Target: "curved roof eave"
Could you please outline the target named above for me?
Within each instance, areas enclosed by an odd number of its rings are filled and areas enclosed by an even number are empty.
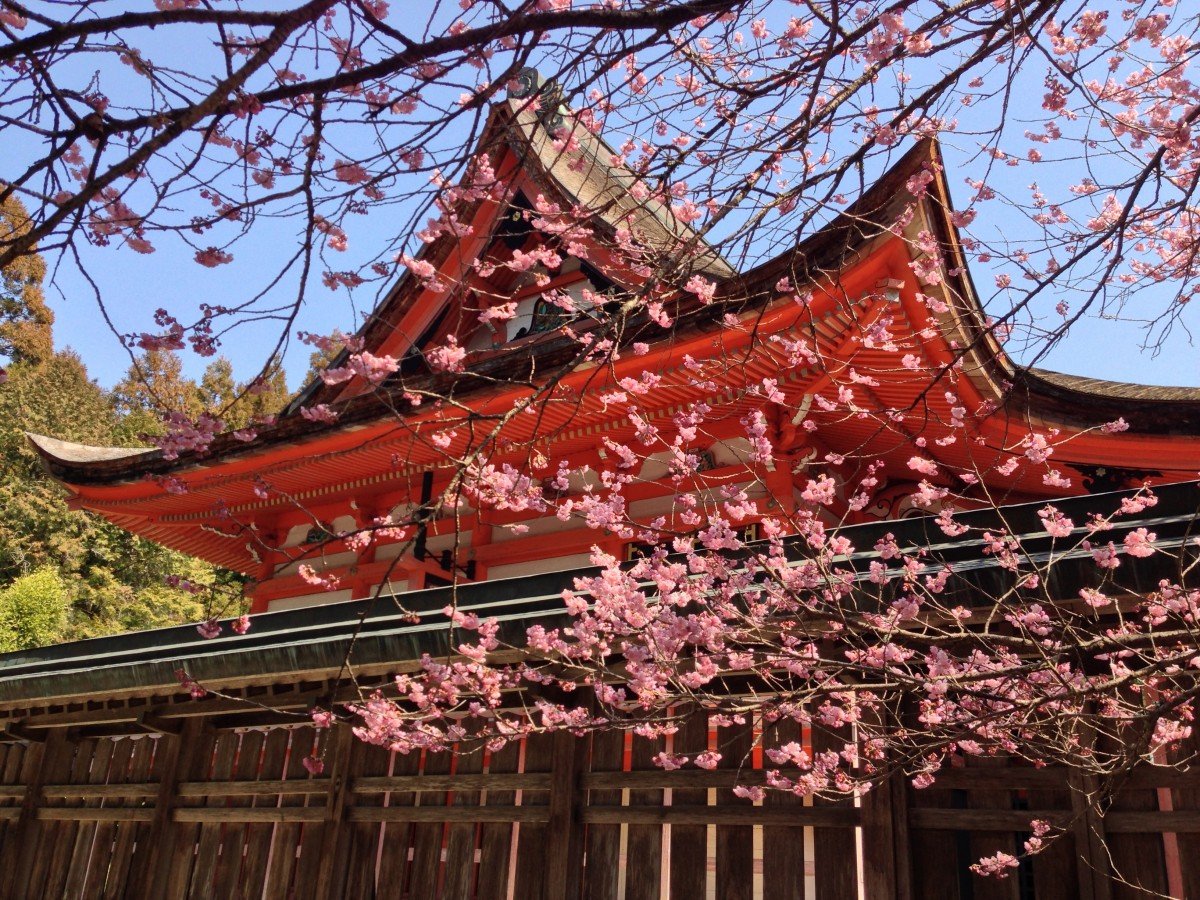
[[[903,184],[925,165],[935,164],[936,178],[930,186],[937,202],[926,204],[944,247],[953,255],[952,279],[960,303],[954,314],[955,325],[971,339],[967,351],[976,354],[975,377],[986,377],[993,384],[1011,383],[1008,398],[1065,421],[1075,421],[1086,409],[1089,427],[1123,416],[1134,430],[1151,434],[1200,435],[1200,389],[1140,386],[1024,368],[1013,363],[987,327],[950,214],[949,194],[936,142],[928,138],[918,143],[836,219],[784,253],[742,274],[732,274],[719,285],[717,304],[681,311],[671,336],[675,338],[716,318],[727,305],[755,306],[770,303],[777,295],[774,285],[786,274],[796,285],[840,269],[875,240],[887,235],[898,211],[909,202]],[[111,484],[212,463],[211,459],[240,459],[287,443],[313,441],[348,427],[368,425],[394,412],[387,398],[374,391],[339,403],[339,419],[333,424],[311,422],[297,415],[283,417],[273,426],[263,429],[255,442],[239,442],[227,434],[217,437],[206,458],[194,453],[181,454],[177,460],[164,460],[160,450],[88,447],[41,436],[29,436],[53,476],[70,485]],[[536,362],[539,370],[571,349],[569,340],[547,333],[534,342],[493,354],[467,370],[466,377],[511,371],[515,361]],[[388,388],[389,397],[413,386],[475,394],[488,386],[457,377],[425,374]],[[628,330],[627,339],[646,339],[645,326]]]

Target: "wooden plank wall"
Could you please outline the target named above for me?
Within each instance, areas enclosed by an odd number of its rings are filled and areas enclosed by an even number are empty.
[[[746,722],[714,724],[697,715],[655,742],[614,733],[585,737],[535,735],[490,754],[397,754],[358,742],[345,727],[320,731],[309,725],[230,727],[228,718],[183,717],[160,723],[161,734],[105,735],[49,727],[0,745],[0,898],[367,898],[485,900],[538,898],[772,900],[920,900],[1121,900],[1194,886],[1199,868],[1189,852],[1200,840],[1200,784],[1150,768],[1136,775],[1101,816],[1083,811],[1078,792],[1088,784],[1062,770],[1025,768],[990,759],[949,770],[926,791],[897,781],[858,798],[818,802],[776,793],[759,802],[734,795],[734,785],[762,783],[763,750],[796,741],[818,751],[840,746],[836,733]],[[966,869],[981,853],[1018,852],[1031,818],[1043,818],[1067,830],[1065,838],[1002,881],[981,881]],[[694,754],[708,749],[723,754],[717,768],[665,770],[653,762],[658,752]],[[312,775],[303,763],[310,755],[323,759],[324,771]]]

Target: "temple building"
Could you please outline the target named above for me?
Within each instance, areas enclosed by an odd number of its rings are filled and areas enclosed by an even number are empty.
[[[401,359],[399,370],[380,385],[360,375],[338,384],[313,383],[276,421],[249,441],[223,434],[204,453],[86,447],[31,435],[50,472],[71,492],[71,503],[144,537],[251,577],[254,613],[364,597],[386,579],[388,594],[448,583],[507,578],[586,566],[592,544],[621,558],[630,540],[540,512],[479,513],[466,503],[423,524],[418,547],[412,527],[357,551],[338,539],[393,514],[399,523],[445,490],[470,436],[531,395],[538,372],[554,371],[579,350],[574,332],[603,327],[603,306],[572,314],[543,295],[601,298],[613,287],[636,291],[640,277],[596,240],[582,261],[534,223],[547,221],[533,206],[592,209],[611,246],[620,229],[637,234],[645,247],[687,247],[692,270],[715,285],[714,303],[681,293],[669,328],[639,315],[624,330],[620,341],[649,348],[600,367],[585,360],[565,374],[538,413],[506,422],[486,460],[550,479],[553,469],[533,469],[537,458],[603,471],[606,439],[628,441],[636,430],[625,410],[606,399],[623,378],[654,372],[662,382],[639,402],[643,416],[669,439],[672,412],[699,399],[721,408],[721,421],[707,424],[708,444],[698,448],[709,486],[747,485],[754,499],[785,505],[816,471],[837,472],[828,459],[883,461],[875,494],[865,508],[831,507],[832,520],[847,523],[938,511],[912,507],[914,441],[945,472],[979,471],[983,480],[964,492],[989,505],[1196,477],[1200,390],[1132,386],[1019,367],[1007,357],[972,288],[936,143],[920,142],[838,219],[767,263],[738,273],[658,200],[634,201],[633,176],[610,165],[611,150],[586,128],[574,127],[571,148],[564,151],[527,100],[513,98],[495,108],[483,136],[499,190],[469,208],[469,238],[440,234],[419,256],[437,275],[402,277],[358,334],[366,353]],[[648,522],[669,509],[675,493],[664,454],[650,454],[627,493],[631,519]],[[761,407],[769,417],[777,462],[750,472],[741,416]],[[996,464],[1031,434],[1050,435],[1062,449],[1046,466],[1024,466],[1010,477],[996,473]],[[467,351],[464,373],[432,372],[423,353],[450,340]],[[513,268],[514,254],[526,260],[545,248],[557,254],[558,268]],[[821,401],[849,385],[867,415]],[[516,303],[507,321],[480,322],[480,313],[498,303]],[[774,379],[783,400],[767,405],[753,386]],[[697,385],[696,362],[719,369],[718,385]],[[905,188],[915,174],[934,175],[920,199]],[[336,422],[315,421],[303,414],[316,406],[336,411]],[[433,401],[412,406],[410,396],[446,396],[458,414]],[[326,582],[315,586],[298,574],[303,564],[322,574]],[[575,475],[569,491],[580,495],[596,487]],[[901,234],[894,224],[908,205],[916,205]],[[1103,426],[1119,419],[1129,428],[1118,434]],[[960,494],[965,484],[942,476]]]
[[[899,780],[845,800],[735,797],[732,788],[764,767],[754,724],[698,719],[670,740],[744,747],[744,770],[662,772],[650,748],[619,732],[532,734],[488,754],[401,753],[351,740],[348,727],[313,728],[312,710],[359,700],[430,654],[452,653],[445,606],[497,619],[504,644],[520,647],[527,624],[564,622],[563,592],[599,551],[626,560],[643,551],[639,529],[678,515],[681,476],[703,516],[720,498],[743,493],[757,511],[735,525],[746,541],[764,516],[787,520],[814,478],[834,492],[821,514],[860,550],[845,565],[860,578],[883,536],[905,547],[935,546],[955,592],[992,592],[1006,575],[975,539],[956,540],[935,525],[950,491],[960,520],[985,528],[999,516],[1030,555],[1056,552],[1036,513],[1050,500],[1083,523],[1095,494],[1156,486],[1158,506],[1117,524],[1114,537],[1143,524],[1181,546],[1194,529],[1200,461],[1200,389],[1143,387],[1026,368],[1009,358],[972,285],[937,143],[922,140],[836,218],[763,264],[740,271],[623,167],[603,140],[557,106],[553,90],[532,72],[491,113],[479,143],[488,176],[451,210],[458,226],[437,231],[330,369],[257,433],[221,434],[202,450],[94,448],[35,434],[29,437],[72,502],[133,533],[247,576],[253,627],[206,640],[190,625],[0,655],[0,870],[27,873],[30,896],[109,897],[804,898],[1109,898],[1108,873],[1162,894],[1200,896],[1197,785],[1134,780],[1102,816],[1078,800],[1087,785],[1063,770],[964,768],[922,793]],[[968,866],[982,855],[1019,848],[1033,816],[1069,831],[1003,888],[973,890]],[[555,499],[498,509],[479,500],[453,461],[470,455]],[[600,495],[621,464],[635,477],[622,489],[626,519],[605,528],[552,507]],[[1112,577],[1131,598],[1172,575],[1173,557],[1160,553],[1124,563]],[[689,444],[690,470],[682,476],[669,446],[698,402],[712,411]],[[1054,589],[1074,598],[1096,573],[1062,553]],[[618,308],[653,277],[675,287],[630,311]],[[747,421],[761,422],[773,449],[766,460],[747,436]],[[566,229],[556,210],[588,210],[588,230]],[[632,463],[617,450],[649,432],[655,441]],[[589,352],[589,335],[612,342],[602,362]],[[383,358],[397,362],[381,375],[361,363]],[[793,736],[811,748],[822,739],[816,729]]]

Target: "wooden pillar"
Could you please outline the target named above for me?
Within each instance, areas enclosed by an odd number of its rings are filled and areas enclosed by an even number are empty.
[[[174,822],[173,818],[178,799],[178,784],[194,777],[204,778],[207,774],[205,751],[211,752],[212,746],[201,738],[207,723],[203,717],[193,716],[187,718],[178,734],[167,734],[158,740],[167,742],[159,747],[164,757],[159,767],[160,779],[153,820],[148,833],[148,844],[155,849],[155,866],[151,871],[133,872],[132,889],[144,896],[167,898],[182,896],[186,889],[194,841],[194,828],[184,829]]]
[[[326,803],[326,816],[316,883],[315,896],[319,900],[338,900],[342,897],[349,852],[349,829],[345,827],[345,808],[352,789],[352,763],[356,742],[350,727],[343,725],[335,725],[331,734],[329,767],[330,771],[329,791]]]
[[[1104,821],[1097,813],[1092,801],[1098,796],[1098,786],[1094,777],[1084,775],[1078,771],[1072,771],[1069,775],[1069,781],[1074,822],[1073,826],[1078,867],[1077,871],[1080,900],[1111,900],[1112,896],[1108,849],[1105,842]]]
[[[1080,900],[1112,900],[1110,852],[1106,844],[1104,822],[1094,805],[1099,796],[1099,786],[1096,778],[1079,769],[1071,769],[1068,774],[1068,784],[1071,791],[1071,798]],[[1087,716],[1095,714],[1095,708],[1090,703],[1085,709],[1085,715],[1080,719],[1078,741],[1080,751],[1085,757],[1097,743],[1096,729]]]
[[[897,779],[893,778],[886,782],[876,786],[862,797],[861,806],[864,895],[867,900],[894,900],[900,896],[898,892],[899,879],[897,871],[902,861],[906,866],[907,860],[898,860],[896,850],[896,821],[897,811],[891,783]]]
[[[351,569],[355,576],[351,579],[352,598],[357,599],[371,596],[375,585],[358,573],[362,568],[375,562],[376,552],[375,532],[370,532],[371,541],[357,554]],[[379,514],[378,510],[369,499],[355,498],[351,505],[356,528],[361,531],[370,527]]]
[[[270,520],[257,520],[259,541],[256,551],[260,560],[255,573],[256,581],[250,583],[243,589],[249,601],[249,611],[253,614],[268,612],[268,601],[259,594],[258,588],[272,579],[277,565],[287,559],[280,549],[287,536],[287,529],[280,530],[278,516],[274,516]]]
[[[552,754],[549,814],[545,850],[545,881],[544,896],[548,898],[578,898],[582,893],[583,839],[581,779],[585,760],[584,739],[575,737],[567,732],[559,732],[554,735]]]
[[[65,780],[74,751],[74,742],[69,740],[66,729],[57,728],[50,731],[39,753],[35,750],[27,749],[24,781],[26,786],[20,816],[13,829],[14,837],[18,841],[16,866],[12,872],[13,877],[4,893],[6,897],[24,896],[24,891],[31,886],[21,881],[33,871],[36,858],[41,854],[55,851],[43,842],[44,823],[37,819],[43,785]]]
[[[817,900],[835,900],[856,896],[858,875],[856,836],[852,828],[813,828],[814,874]],[[834,733],[815,720],[811,728],[811,741],[814,754],[831,751],[840,752],[847,742],[847,735]],[[811,804],[816,808],[846,806],[846,801],[830,800],[814,797]],[[887,784],[876,790],[887,790]]]
[[[861,798],[861,853],[863,861],[864,896],[869,900],[913,900],[912,867],[908,822],[908,784],[903,772],[896,772],[886,781],[877,785]],[[870,714],[876,724],[882,719],[894,726],[903,721],[894,711],[882,710]]]
[[[914,900],[914,893],[912,881],[912,852],[909,837],[908,806],[908,796],[911,788],[906,778],[899,773],[888,781],[891,793],[896,881],[896,900]]]
[[[477,512],[471,531],[471,539],[468,559],[476,559],[476,581],[482,581],[488,578],[487,563],[477,557],[477,549],[493,544],[493,526],[484,523]]]

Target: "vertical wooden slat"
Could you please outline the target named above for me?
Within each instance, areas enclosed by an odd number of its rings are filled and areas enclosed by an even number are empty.
[[[9,786],[19,785],[21,779],[24,755],[24,746],[18,743],[0,744],[0,760],[2,760],[2,771],[0,771],[0,783]],[[0,824],[0,865],[6,870],[10,870],[6,864],[11,861],[9,854],[18,843],[17,822],[5,819]],[[4,807],[9,808],[21,805],[21,799],[4,801]]]
[[[116,834],[116,822],[100,822],[96,826],[93,851],[84,886],[82,896],[89,899],[103,897],[105,883],[109,877],[110,868],[114,865],[113,852],[113,845]],[[134,742],[128,739],[113,740],[107,783],[121,783],[125,778],[134,750]]]
[[[1077,852],[1077,874],[1081,900],[1112,900],[1112,891],[1108,855],[1103,820],[1096,812],[1090,798],[1098,797],[1098,788],[1094,778],[1073,771],[1069,779],[1072,789],[1073,835]]]
[[[920,900],[920,896],[914,889],[912,874],[912,835],[909,825],[908,802],[910,791],[909,783],[902,774],[894,774],[889,780],[894,844],[894,864],[896,895],[897,900]]]
[[[707,826],[672,824],[670,839],[669,884],[672,897],[702,897],[706,889],[708,855]],[[691,757],[707,750],[709,730],[707,713],[701,710],[690,714],[681,724],[678,731],[673,737],[673,752]],[[672,790],[671,807],[706,807],[708,800],[708,790],[704,788],[676,789]]]
[[[510,860],[514,828],[513,824],[501,822],[489,822],[482,825],[480,832],[480,860],[477,893],[479,900],[501,900],[507,896],[510,871]],[[513,773],[518,770],[521,748],[517,742],[511,742],[490,755],[487,766],[489,773]],[[516,797],[515,791],[495,791],[489,790],[484,801],[485,806],[512,807]]]
[[[247,834],[247,824],[240,822],[230,822],[225,825],[221,833],[214,884],[214,897],[233,897],[237,891],[239,877],[242,866]],[[241,734],[234,766],[234,781],[253,781],[259,765],[264,736],[259,731],[248,731]],[[232,797],[224,804],[230,808],[241,808],[251,805],[251,798]]]
[[[1035,893],[1039,900],[1075,899],[1082,896],[1078,879],[1077,848],[1074,834],[1069,833],[1058,838],[1047,848],[1030,860],[1032,868]],[[1032,789],[1028,791],[1027,798],[1029,808],[1035,810],[1057,809],[1068,810],[1071,804],[1071,796],[1065,774],[1059,789]]]
[[[379,867],[378,894],[379,900],[401,900],[405,895],[406,884],[409,876],[409,854],[413,844],[413,822],[387,822],[383,834],[383,848]],[[418,751],[406,754],[393,753],[391,761],[391,773],[396,776],[413,776],[420,772],[421,755]],[[409,807],[416,805],[418,794],[414,792],[391,792],[387,797],[388,806]]]
[[[968,866],[983,858],[1001,852],[1016,855],[1018,847],[1015,832],[976,832],[970,833]],[[1003,879],[991,878],[971,875],[974,900],[1018,900],[1019,880],[1013,876]],[[1010,810],[1014,808],[1012,791],[1005,789],[969,789],[967,793],[967,809]],[[1005,769],[1009,761],[1003,758],[967,757],[968,768]]]
[[[443,821],[422,822],[416,824],[413,829],[413,857],[409,891],[415,896],[433,897],[437,895],[441,861],[441,855],[446,827]],[[432,775],[443,775],[450,772],[452,762],[451,753],[426,753],[422,765],[422,773]],[[419,807],[434,809],[446,805],[446,796],[444,792],[427,791],[420,794]]]
[[[886,783],[869,790],[862,798],[860,806],[862,826],[863,884],[866,900],[888,900],[897,896],[897,867],[905,861],[897,859],[892,786]],[[933,860],[934,865],[945,866],[945,836],[943,836],[942,860]],[[954,894],[944,895],[948,898],[957,896],[957,886]],[[917,896],[943,896],[933,894],[923,895],[918,892]],[[950,886],[942,882],[943,887]]]
[[[200,826],[194,864],[190,881],[188,896],[194,900],[202,900],[215,896],[214,885],[223,828],[222,823],[204,823]],[[239,740],[238,734],[226,731],[217,733],[211,771],[207,780],[214,782],[231,780],[234,768]],[[219,805],[224,805],[224,800],[218,800]]]
[[[524,900],[535,900],[544,896],[544,852],[547,836],[547,826],[543,823],[521,822],[518,827],[517,852],[515,867],[515,896]],[[553,760],[553,735],[535,734],[526,738],[522,771],[526,773],[544,773],[550,771]],[[528,807],[546,807],[549,803],[548,793],[544,791],[523,792],[522,805]]]
[[[76,834],[75,844],[70,857],[70,870],[62,895],[67,898],[75,898],[83,895],[89,869],[93,865],[107,864],[107,851],[95,847],[97,822],[83,822]],[[104,784],[108,780],[110,762],[113,754],[114,742],[110,739],[104,739],[98,742],[88,776],[88,783],[94,785]],[[90,799],[83,805],[90,808],[99,807],[103,801]]]
[[[285,822],[277,825],[273,832],[266,878],[266,897],[286,897],[291,884],[301,838],[302,824]],[[287,737],[286,756],[282,766],[283,778],[287,781],[303,782],[311,777],[303,765],[303,760],[311,753],[314,738],[312,727],[306,726],[279,732]],[[283,792],[279,804],[283,808],[301,807],[307,804],[307,795]]]
[[[268,823],[251,823],[246,828],[246,850],[240,880],[240,895],[243,900],[252,900],[263,896],[268,859],[276,826]],[[277,780],[284,777],[284,768],[289,740],[288,730],[277,728],[267,733],[264,740],[261,761],[256,778],[261,781]],[[268,795],[255,798],[252,804],[257,807],[275,807],[280,805],[280,795]]]
[[[911,853],[906,861],[911,873],[914,898],[934,897],[960,900],[959,871],[967,862],[958,858],[958,849],[953,833],[916,829],[910,831]],[[937,786],[936,781],[933,787],[909,790],[907,795],[910,809],[943,809],[951,807],[951,791]],[[862,835],[864,862],[868,866],[875,851],[876,837],[868,830],[865,820]],[[875,900],[869,893],[868,900]]]
[[[16,866],[6,866],[6,870],[16,875],[9,887],[8,896],[19,896],[30,882],[28,874],[33,870],[40,855],[45,852],[46,823],[35,818],[40,801],[42,784],[59,782],[69,770],[73,756],[73,747],[64,729],[51,730],[43,745],[27,748],[23,781],[26,788],[16,832],[19,845],[16,855]],[[26,873],[23,880],[20,873]]]
[[[113,860],[105,886],[104,897],[115,899],[129,897],[128,882],[131,871],[142,865],[148,865],[153,853],[144,840],[147,829],[146,824],[132,821],[118,823],[112,854]],[[124,781],[131,784],[147,784],[150,779],[157,740],[149,737],[135,739],[131,755],[129,769]]]
[[[585,837],[585,872],[584,895],[587,900],[616,900],[619,883],[620,825],[614,824],[588,825]],[[617,772],[622,770],[624,757],[624,733],[608,731],[593,733],[590,739],[589,772]],[[621,803],[621,790],[591,790],[587,799],[588,805],[615,806]]]
[[[443,896],[448,900],[467,900],[472,896],[476,875],[475,856],[478,828],[474,822],[451,823],[447,829],[445,856],[446,862],[445,882]],[[456,758],[455,772],[463,775],[481,773],[483,766],[483,750],[479,750]],[[451,801],[454,807],[478,807],[480,800],[480,791],[456,791]]]
[[[657,824],[630,824],[627,828],[625,870],[626,877],[625,900],[652,900],[659,897],[662,867],[663,827]],[[665,747],[662,738],[650,740],[636,735],[631,738],[630,771],[660,771],[652,760]],[[642,789],[628,791],[628,805],[632,807],[661,806],[664,794],[661,789]]]
[[[343,896],[344,900],[368,900],[376,894],[376,873],[382,825],[376,822],[347,822],[344,827],[348,830],[350,848],[347,864],[348,868]],[[391,752],[385,748],[364,744],[356,748],[359,761],[355,769],[355,777],[386,775],[390,764]],[[364,795],[351,795],[355,806],[382,806],[384,795],[379,793]]]
[[[804,827],[763,826],[763,900],[805,900],[805,852]],[[802,736],[800,724],[788,718],[764,727],[763,742],[764,749],[773,749],[791,743],[801,743]],[[804,799],[789,793],[769,790],[764,800],[764,808],[777,811],[798,811],[804,809]],[[822,881],[822,861],[818,845],[817,856],[817,897],[853,897],[856,887],[840,895],[828,894],[828,886],[835,881],[828,876]],[[770,767],[774,765],[769,758],[764,758],[763,766]],[[849,864],[853,872],[854,857],[852,852]],[[832,871],[836,875],[840,871],[835,867]]]
[[[295,873],[290,882],[294,900],[310,900],[316,898],[322,875],[329,834],[335,812],[327,808],[324,821],[303,823],[300,831],[298,853],[295,863]],[[314,755],[325,761],[327,769],[324,774],[331,779],[331,786],[323,798],[308,797],[305,801],[307,805],[333,804],[338,795],[332,780],[333,764],[338,748],[334,746],[335,742],[351,739],[352,735],[341,736],[347,728],[335,729],[301,729],[293,739],[292,766],[299,765],[307,777],[307,771],[303,766],[303,758]]]
[[[345,819],[346,806],[351,800],[351,789],[359,758],[357,754],[360,744],[348,726],[338,725],[330,729],[327,765],[330,771],[330,791],[315,884],[315,896],[324,900],[338,900],[342,897],[350,842]]]
[[[1200,897],[1200,833],[1180,833],[1175,836],[1178,845],[1182,896],[1187,897]],[[1193,812],[1200,810],[1200,788],[1176,788],[1171,791],[1172,805],[1175,810]],[[1191,740],[1184,750],[1188,755],[1195,754],[1200,744],[1200,734],[1194,731]]]
[[[0,843],[0,871],[15,871],[18,864],[18,858],[23,832],[20,811],[16,820],[5,820],[1,834],[3,839]],[[3,778],[6,785],[20,786],[24,784],[27,766],[26,747],[18,743],[12,743],[5,746],[4,771]],[[0,883],[0,900],[6,900],[11,894],[12,886]],[[8,807],[20,810],[24,804],[24,796],[7,803]]]
[[[753,883],[753,825],[716,825],[716,894],[724,900],[751,900]],[[753,729],[750,722],[719,728],[717,734],[717,749],[723,755],[719,765],[723,769],[751,769],[750,753],[753,743]],[[742,807],[753,804],[749,799],[736,797],[731,790],[717,790],[717,807]]]
[[[162,890],[156,884],[155,897],[162,897],[166,900],[178,900],[186,896],[198,847],[200,827],[195,824],[169,821],[163,844],[159,849],[163,857]],[[182,754],[176,782],[208,780],[212,775],[218,736],[197,717],[190,726],[186,726],[182,736],[188,739],[183,748],[186,752],[186,760]],[[178,799],[173,804],[178,807],[198,804],[203,801]]]
[[[1142,900],[1147,896],[1166,896],[1168,891],[1164,849],[1161,834],[1145,833],[1131,834],[1127,833],[1115,834],[1110,832],[1105,836],[1112,868],[1111,891],[1113,900]],[[1125,788],[1112,797],[1109,811],[1149,811],[1158,809],[1157,791],[1145,788]]]
[[[895,772],[885,781],[876,783],[864,793],[859,790],[860,827],[857,832],[856,859],[861,859],[861,893],[867,899],[893,897],[897,900],[915,900],[928,896],[943,896],[948,900],[958,900],[959,882],[956,873],[956,845],[944,835],[925,834],[924,845],[919,849],[920,838],[914,837],[909,828],[909,781],[902,772]],[[864,710],[864,714],[876,728],[885,723],[895,729],[920,728],[915,705],[903,702],[898,709],[881,704]],[[946,800],[950,794],[942,791],[925,796],[926,803],[935,805]],[[919,876],[930,875],[929,885],[918,887]],[[918,859],[927,847],[934,855]],[[827,740],[817,733],[817,743]],[[861,695],[858,699],[866,701],[870,695]],[[819,723],[813,726],[819,732],[821,727]],[[865,761],[860,760],[859,767],[865,767]]]
[[[58,852],[42,854],[39,867],[31,873],[25,873],[46,897],[61,896],[67,879],[79,828],[79,822],[65,821],[57,823],[46,835],[48,846],[63,849]],[[75,753],[66,782],[72,784],[87,784],[99,742],[93,738],[75,741]],[[41,806],[76,806],[82,804],[75,798],[52,800],[43,797]]]
[[[133,873],[133,888],[141,896],[166,897],[174,852],[176,824],[171,819],[177,803],[176,789],[181,778],[192,770],[196,754],[202,745],[200,737],[205,724],[200,718],[192,718],[183,723],[180,734],[167,735],[160,739],[155,767],[159,781],[154,810],[154,818],[146,832],[146,844],[153,851],[152,865],[140,868]]]

